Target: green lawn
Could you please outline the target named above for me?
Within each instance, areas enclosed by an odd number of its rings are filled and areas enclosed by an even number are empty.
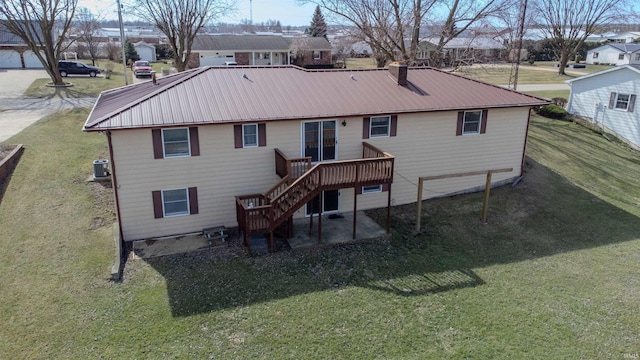
[[[505,85],[509,83],[510,73],[510,66],[498,66],[490,65],[482,65],[471,67],[462,67],[455,73],[468,77],[494,84]],[[562,83],[566,80],[578,77],[574,74],[560,75],[551,71],[530,69],[523,66],[519,68],[518,84],[549,84]]]
[[[92,160],[106,155],[105,136],[79,131],[89,111],[79,110],[45,118],[7,142],[25,144],[27,148],[0,204],[0,314],[0,358],[80,359],[97,358],[333,359],[342,358],[441,359],[451,358],[574,359],[620,359],[640,352],[640,274],[640,185],[637,173],[640,156],[577,125],[533,117],[524,179],[517,185],[492,190],[488,225],[479,223],[482,193],[425,201],[424,233],[413,235],[415,205],[394,207],[391,238],[306,251],[284,252],[255,258],[223,257],[208,252],[162,258],[151,261],[129,260],[122,284],[107,281],[113,253],[111,228],[90,225],[113,220],[113,213],[97,195],[106,191],[99,185],[88,183]]]
[[[524,93],[544,98],[551,99],[557,97],[565,98],[565,99],[569,100],[570,90],[544,90],[542,91],[523,91]]]
[[[584,61],[581,63],[586,65],[586,68],[582,69],[567,68],[568,71],[573,71],[587,74],[608,69],[614,67],[607,65],[600,65],[585,64]],[[555,66],[558,62],[556,61],[550,61],[546,62],[535,62],[532,66],[526,63],[520,64],[524,67],[528,67],[530,66],[534,67],[551,68],[557,69]],[[574,62],[570,62],[570,64],[572,63]]]

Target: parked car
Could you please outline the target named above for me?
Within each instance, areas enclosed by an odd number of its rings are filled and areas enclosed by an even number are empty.
[[[59,61],[58,65],[58,69],[61,76],[66,77],[70,74],[77,75],[75,74],[88,75],[93,78],[100,73],[100,69],[97,67],[85,64],[81,62],[73,61]]]
[[[147,61],[141,60],[133,63],[132,68],[135,77],[137,78],[141,76],[152,76],[152,68],[149,62]]]

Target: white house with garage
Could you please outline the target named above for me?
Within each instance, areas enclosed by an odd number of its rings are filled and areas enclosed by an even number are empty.
[[[17,36],[9,32],[4,25],[0,23],[0,69],[21,69],[25,68],[30,69],[42,69],[43,67],[36,54]]]
[[[590,119],[595,124],[615,134],[636,148],[640,148],[640,112],[635,107],[637,95],[640,90],[640,65],[623,65],[566,81],[571,87],[571,91],[568,106],[568,112],[574,115]]]
[[[586,60],[584,61],[588,64],[612,64],[616,65],[635,64],[640,64],[640,43],[610,43],[588,51]]]

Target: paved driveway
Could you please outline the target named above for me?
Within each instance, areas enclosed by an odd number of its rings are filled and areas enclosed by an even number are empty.
[[[25,128],[33,123],[46,116],[62,110],[80,106],[85,107],[91,107],[96,100],[92,98],[84,99],[66,99],[62,98],[44,99],[39,99],[25,98],[23,94],[33,81],[40,78],[49,78],[45,70],[0,70],[0,110],[0,143],[4,142],[13,135],[17,134]]]

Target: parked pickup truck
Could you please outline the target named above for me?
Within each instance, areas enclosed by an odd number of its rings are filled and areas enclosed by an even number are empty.
[[[141,61],[136,61],[132,66],[132,70],[134,74],[135,77],[137,78],[141,76],[152,76],[152,69],[150,64],[148,61],[140,60]]]

